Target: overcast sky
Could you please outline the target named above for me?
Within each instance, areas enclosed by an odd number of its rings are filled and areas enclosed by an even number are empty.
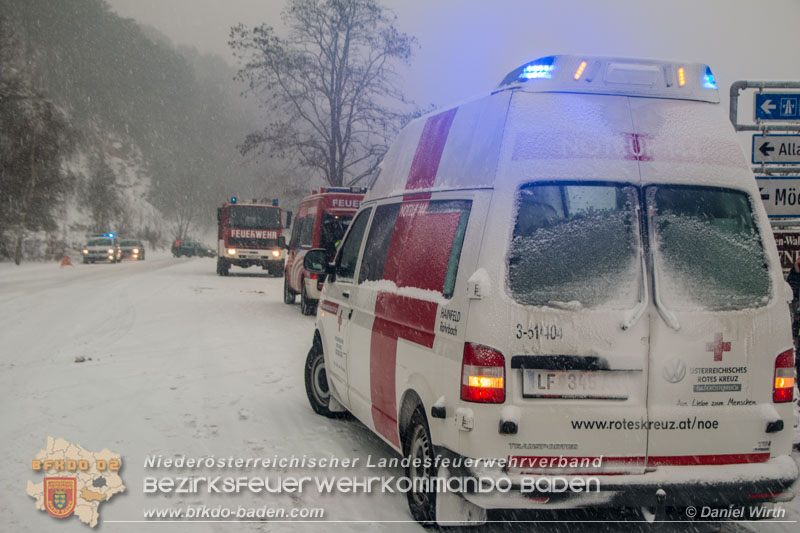
[[[560,53],[654,58],[704,62],[711,65],[719,84],[723,110],[727,114],[729,85],[736,80],[800,80],[800,0],[548,0],[385,0],[380,2],[398,14],[397,28],[417,38],[419,46],[405,76],[406,95],[421,105],[433,104],[442,107],[490,92],[509,71],[533,58]],[[218,54],[233,62],[227,43],[230,27],[240,22],[252,27],[265,22],[281,29],[280,13],[285,4],[284,0],[107,0],[117,13],[155,27],[180,44],[192,45],[201,51]],[[749,94],[740,101],[740,122],[751,122],[753,96]],[[739,134],[744,149],[750,151],[750,135]]]

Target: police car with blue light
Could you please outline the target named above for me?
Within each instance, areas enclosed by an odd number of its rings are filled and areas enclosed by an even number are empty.
[[[101,234],[95,234],[89,235],[86,243],[82,249],[82,262],[85,264],[89,263],[102,262],[118,263],[122,258],[122,251],[117,238],[114,233],[105,233]]]

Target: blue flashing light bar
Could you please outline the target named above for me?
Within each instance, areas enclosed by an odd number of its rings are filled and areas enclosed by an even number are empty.
[[[237,202],[237,198],[236,196],[232,196],[230,199],[230,203],[232,204],[236,204]]]
[[[708,89],[712,89],[716,90],[718,87],[714,76],[709,66],[706,66],[705,72],[702,83],[703,87]]]
[[[498,86],[497,90],[516,89],[530,93],[567,93],[598,94],[661,98],[672,98],[719,103],[719,98],[717,82],[711,70],[706,64],[693,62],[689,63],[654,59],[568,55],[551,55],[527,62],[508,73]]]
[[[521,81],[532,79],[551,78],[554,68],[555,56],[547,56],[549,57],[540,58],[523,66],[518,78]]]

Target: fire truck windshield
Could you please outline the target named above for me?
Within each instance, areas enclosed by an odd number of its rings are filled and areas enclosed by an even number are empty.
[[[280,214],[280,210],[270,206],[231,206],[229,213],[229,225],[233,228],[256,229],[281,229]]]

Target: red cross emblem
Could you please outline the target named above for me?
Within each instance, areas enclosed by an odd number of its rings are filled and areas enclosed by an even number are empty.
[[[713,352],[714,356],[714,361],[722,361],[723,352],[727,352],[731,351],[731,342],[723,342],[723,333],[716,333],[714,336],[714,341],[706,344],[706,352]]]

